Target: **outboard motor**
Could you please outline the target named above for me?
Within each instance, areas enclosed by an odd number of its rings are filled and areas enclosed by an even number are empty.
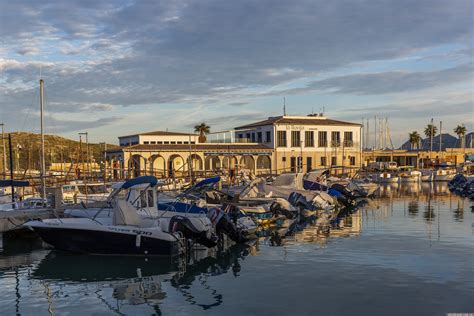
[[[188,239],[190,239],[209,248],[216,246],[218,242],[218,237],[209,230],[204,227],[198,227],[192,222],[190,218],[180,215],[176,215],[171,218],[169,224],[169,232],[172,233],[180,232]]]
[[[213,208],[208,214],[208,216],[215,227],[217,234],[224,234],[228,236],[231,240],[237,243],[245,242],[246,240],[243,235],[241,231],[238,230],[236,224],[236,220],[232,219],[226,212],[221,209]]]
[[[269,210],[274,214],[274,216],[284,215],[287,219],[291,219],[295,218],[295,214],[289,209],[291,205],[296,206],[298,206],[291,203],[287,203],[289,202],[285,201],[287,205],[288,204],[285,208],[282,201],[277,200],[271,203]]]
[[[296,192],[292,192],[289,196],[288,200],[290,203],[292,205],[300,208],[312,210],[313,208],[312,206],[301,193]]]
[[[355,200],[355,196],[346,188],[342,185],[337,183],[333,184],[328,192],[330,195],[335,196],[338,200],[339,201],[345,205],[350,205]]]

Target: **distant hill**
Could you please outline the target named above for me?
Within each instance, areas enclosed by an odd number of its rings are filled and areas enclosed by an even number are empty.
[[[31,169],[40,170],[41,135],[27,132],[17,132],[11,133],[13,150],[14,162],[15,169],[25,170],[26,169],[33,170]],[[68,163],[80,161],[81,157],[80,145],[79,141],[72,140],[54,135],[45,135],[45,161],[47,168],[52,162],[59,163],[64,161]],[[89,143],[89,149],[91,158],[98,162],[103,160],[103,155],[104,145]],[[0,134],[0,174],[3,170],[3,147]],[[5,134],[5,139],[7,158],[7,164],[9,164],[8,134]],[[84,140],[82,145],[83,159],[87,160],[87,151],[85,142]],[[108,150],[119,146],[107,144]]]
[[[459,138],[447,133],[443,133],[441,139],[442,145],[441,147],[443,151],[447,148],[461,148],[461,146]],[[424,150],[429,151],[430,149],[430,138],[424,138],[421,142],[420,150]],[[470,147],[471,142],[474,141],[474,133],[473,132],[466,134],[465,147]],[[440,138],[439,134],[433,137],[433,150],[439,150]],[[408,140],[399,148],[402,149],[411,150],[411,145]],[[472,143],[472,144],[474,148],[474,143]]]

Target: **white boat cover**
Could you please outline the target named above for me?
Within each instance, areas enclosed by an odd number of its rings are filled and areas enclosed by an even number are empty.
[[[116,207],[113,216],[113,225],[122,225],[137,226],[137,227],[141,225],[141,219],[139,215],[135,209],[126,201],[121,199],[115,199],[115,203]]]

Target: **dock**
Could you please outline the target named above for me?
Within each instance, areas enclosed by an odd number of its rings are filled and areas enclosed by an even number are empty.
[[[0,249],[4,249],[3,248],[4,235],[12,233],[19,234],[23,231],[30,232],[22,225],[26,222],[33,219],[46,219],[55,218],[56,215],[62,214],[63,210],[56,210],[49,208],[47,209],[36,209],[33,211],[18,210],[8,211],[0,211]]]

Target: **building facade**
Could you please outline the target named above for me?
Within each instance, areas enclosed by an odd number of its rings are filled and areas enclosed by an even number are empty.
[[[236,140],[248,140],[262,144],[272,149],[272,164],[274,173],[304,171],[308,171],[317,167],[334,166],[355,167],[360,166],[361,158],[361,124],[346,122],[329,119],[321,115],[311,115],[309,116],[284,116],[272,117],[266,120],[242,126],[235,128]]]
[[[114,178],[124,178],[147,174],[151,174],[160,177],[176,177],[197,174],[209,175],[216,172],[230,174],[234,174],[243,168],[254,174],[277,174],[285,172],[307,171],[319,167],[337,166],[348,167],[359,167],[361,163],[361,148],[360,144],[361,124],[332,120],[320,115],[312,116],[280,116],[238,127],[229,132],[231,137],[223,137],[200,144],[198,135],[159,131],[119,137],[120,148],[107,151],[107,167]]]

